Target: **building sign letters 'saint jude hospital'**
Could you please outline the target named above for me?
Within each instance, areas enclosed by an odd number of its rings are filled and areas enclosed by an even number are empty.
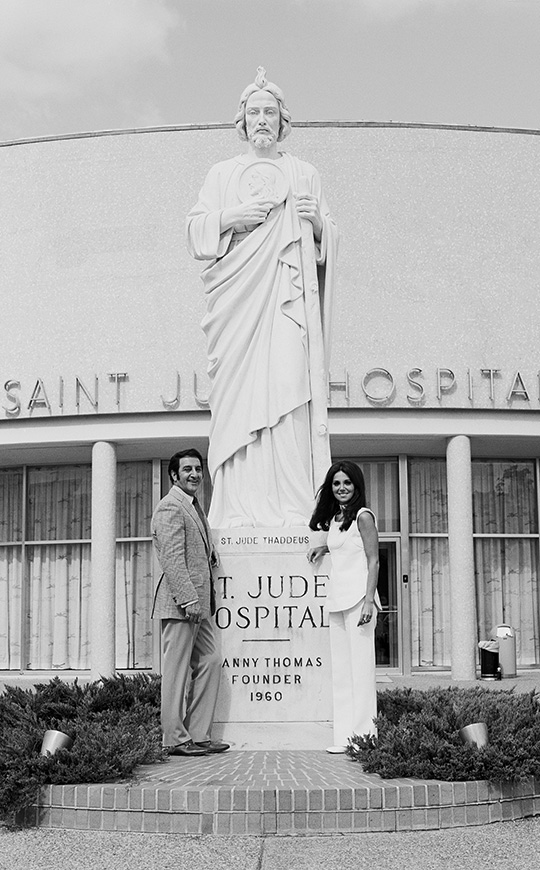
[[[384,367],[373,367],[361,375],[344,369],[340,375],[332,373],[328,378],[328,407],[390,406],[422,408],[444,406],[446,398],[453,396],[453,407],[499,407],[524,409],[537,407],[540,403],[540,371],[505,371],[500,368],[468,368],[458,372],[444,366],[431,371],[415,367],[397,375]],[[156,388],[155,393],[143,392],[131,381],[128,372],[108,372],[100,376],[95,374],[92,383],[78,376],[57,376],[54,383],[41,377],[30,383],[11,377],[4,381],[0,401],[0,408],[3,418],[14,419],[35,416],[53,416],[106,413],[131,413],[155,411],[184,411],[208,408],[208,396],[201,384],[204,379],[193,371],[190,376],[172,375],[170,392]]]

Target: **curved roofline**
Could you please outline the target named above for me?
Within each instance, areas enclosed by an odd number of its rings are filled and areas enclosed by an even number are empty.
[[[382,121],[296,121],[292,123],[293,128],[392,128],[419,129],[518,134],[527,135],[540,135],[540,130],[535,129],[455,124],[446,124]],[[163,132],[188,132],[205,130],[228,129],[234,129],[234,123],[219,123],[168,125],[149,127],[80,132],[76,133],[19,139],[0,142],[0,147],[9,147],[18,145],[67,140]]]

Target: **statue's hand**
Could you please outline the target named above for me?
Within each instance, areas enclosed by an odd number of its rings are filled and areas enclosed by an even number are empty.
[[[265,221],[272,208],[277,204],[274,201],[266,199],[254,199],[233,207],[227,208],[222,211],[220,225],[222,233],[232,227],[242,227],[252,225],[258,225]]]
[[[297,213],[299,218],[308,220],[312,223],[314,235],[317,240],[321,238],[323,226],[322,218],[317,197],[312,194],[304,193],[306,194],[295,194],[295,201]]]

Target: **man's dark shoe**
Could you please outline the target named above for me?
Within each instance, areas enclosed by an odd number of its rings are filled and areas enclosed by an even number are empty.
[[[207,754],[212,754],[224,752],[230,748],[230,744],[214,741],[206,741],[204,742],[195,742],[194,745],[201,748],[205,750]]]
[[[170,747],[165,747],[168,751],[169,755],[182,756],[202,756],[207,754],[207,750],[201,744],[195,744],[192,740]]]

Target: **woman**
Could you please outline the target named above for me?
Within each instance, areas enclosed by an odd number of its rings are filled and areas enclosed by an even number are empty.
[[[326,544],[310,549],[307,560],[314,562],[325,553],[330,552],[332,563],[330,591],[327,603],[329,613],[332,666],[334,716],[334,745],[328,748],[328,752],[343,753],[351,735],[376,735],[374,720],[377,714],[374,634],[380,601],[376,590],[379,563],[378,552],[378,534],[375,516],[366,506],[365,485],[362,471],[353,462],[339,461],[332,465],[318,494],[316,507],[310,522],[311,530],[328,532]]]

